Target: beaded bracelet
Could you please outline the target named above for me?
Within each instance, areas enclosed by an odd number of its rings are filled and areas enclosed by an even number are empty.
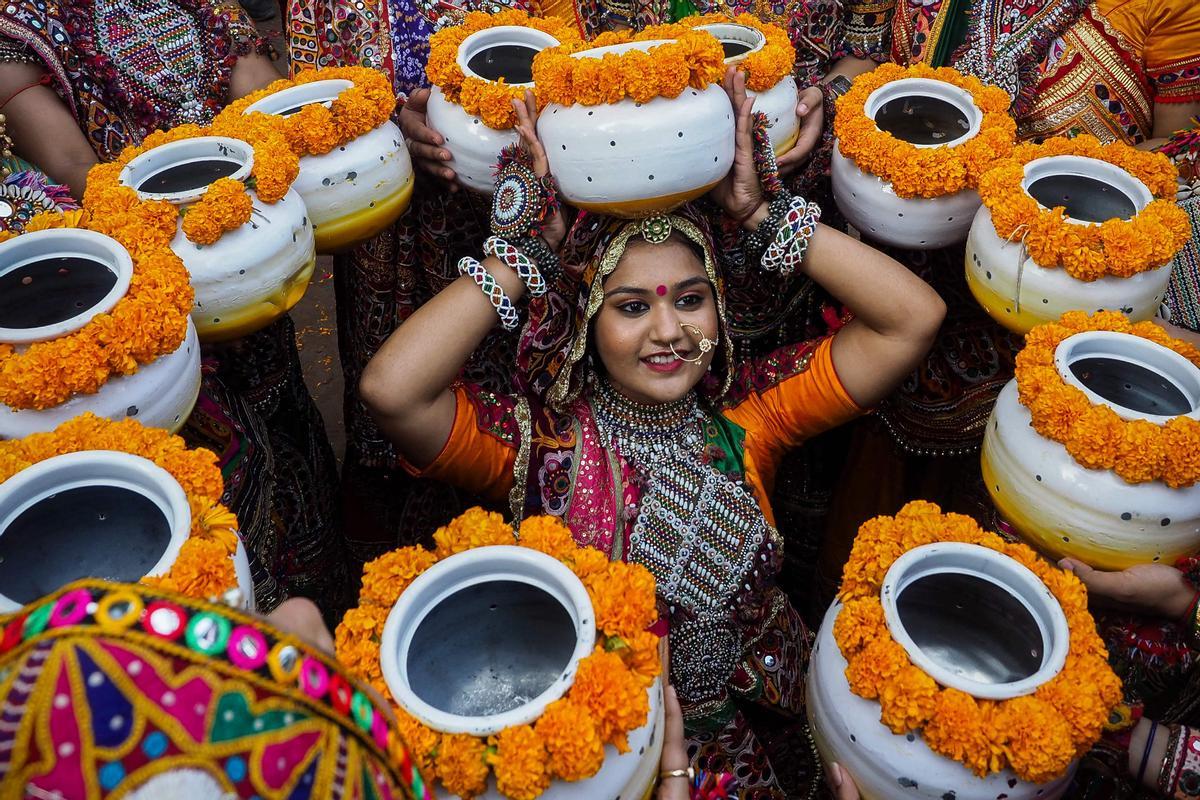
[[[499,316],[503,330],[510,331],[516,330],[519,326],[519,317],[515,307],[502,288],[488,270],[477,260],[468,256],[462,258],[458,263],[458,271],[460,275],[469,275],[480,288],[491,303]]]
[[[1178,757],[1185,743],[1185,728],[1181,725],[1171,725],[1167,745],[1160,768],[1157,782],[1160,795],[1170,796],[1176,780],[1176,773],[1175,769],[1177,761],[1182,761]]]
[[[517,272],[522,281],[525,285],[531,297],[537,297],[545,294],[547,288],[546,283],[537,266],[530,258],[504,239],[497,236],[493,236],[485,240],[483,247],[485,254],[496,257]]]
[[[816,229],[821,211],[819,206],[813,202],[806,203],[803,198],[794,197],[780,227],[775,237],[764,253],[761,264],[763,270],[777,272],[783,275],[789,275],[799,268],[807,251],[809,242]]]
[[[556,280],[561,271],[559,257],[540,236],[526,236],[508,239],[511,244],[531,258],[547,282],[552,282]]]
[[[755,261],[768,244],[768,236],[773,236],[778,227],[782,222],[790,207],[790,196],[783,192],[769,202],[767,215],[755,230],[744,237],[742,241],[742,249],[748,260]]]

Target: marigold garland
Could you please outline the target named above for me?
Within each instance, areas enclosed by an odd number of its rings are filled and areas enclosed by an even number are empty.
[[[1125,421],[1106,405],[1092,403],[1081,390],[1066,383],[1054,365],[1054,351],[1069,336],[1086,331],[1110,331],[1137,336],[1169,349],[1200,367],[1200,350],[1189,343],[1169,336],[1162,328],[1150,321],[1132,323],[1120,312],[1103,311],[1090,315],[1072,310],[1056,321],[1035,327],[1026,336],[1024,349],[1017,355],[1015,370],[1019,401],[1030,410],[1033,428],[1042,436],[1062,444],[1077,462],[1088,469],[1110,469],[1130,484],[1161,480],[1172,488],[1185,488],[1200,481],[1200,422],[1182,415],[1161,426],[1144,420]]]
[[[164,430],[147,427],[132,419],[115,422],[87,412],[64,423],[51,432],[33,434],[18,440],[0,441],[0,484],[22,470],[55,456],[90,450],[118,451],[145,458],[170,473],[184,490],[190,507],[192,523],[189,538],[184,542],[174,563],[164,576],[143,578],[142,582],[202,599],[219,598],[238,585],[232,558],[238,547],[237,518],[219,502],[225,485],[215,454],[206,449],[188,449],[183,439]]]
[[[185,124],[167,131],[158,131],[147,137],[140,146],[125,148],[115,161],[94,166],[89,172],[84,195],[84,208],[100,218],[113,211],[137,217],[153,214],[156,219],[170,219],[173,237],[175,223],[181,212],[185,217],[185,236],[194,243],[207,245],[216,242],[224,232],[239,228],[250,220],[253,204],[239,201],[234,212],[226,207],[232,189],[226,182],[217,181],[210,185],[201,201],[181,211],[169,202],[142,200],[135,190],[120,183],[120,172],[131,160],[157,147],[173,142],[217,134],[211,129],[192,124]],[[299,173],[299,158],[279,130],[260,125],[242,131],[240,137],[254,148],[253,167],[241,190],[244,195],[252,188],[261,202],[274,204],[284,197]],[[204,199],[217,183],[222,200],[204,203]]]
[[[508,9],[492,14],[481,12],[469,12],[461,25],[445,28],[430,36],[430,51],[425,73],[432,84],[439,87],[449,101],[460,105],[466,113],[479,116],[488,127],[499,130],[511,129],[516,123],[515,112],[511,104],[513,99],[523,99],[525,88],[511,86],[503,80],[489,81],[472,76],[466,76],[457,62],[459,47],[468,36],[477,32],[498,26],[515,26],[532,28],[548,34],[564,44],[581,42],[580,37],[574,25],[554,18],[533,17],[523,11]],[[540,100],[540,90],[534,89]]]
[[[979,194],[992,215],[992,222],[998,235],[1007,240],[1022,239],[1031,258],[1042,268],[1063,268],[1071,277],[1088,282],[1107,275],[1126,277],[1167,264],[1190,239],[1191,229],[1187,214],[1175,204],[1176,172],[1170,160],[1162,154],[1140,150],[1119,142],[1103,144],[1093,135],[1084,134],[1071,139],[1056,137],[1039,144],[1023,144],[1016,147],[1011,157],[998,162],[979,179]],[[1115,218],[1096,225],[1069,222],[1062,207],[1045,209],[1023,189],[1024,166],[1038,158],[1071,155],[1097,159],[1119,167],[1145,184],[1156,198],[1129,220]]]
[[[1007,94],[997,87],[984,85],[976,78],[946,67],[934,68],[919,63],[907,68],[894,64],[885,64],[856,78],[850,90],[837,100],[834,130],[841,153],[855,162],[859,169],[891,183],[896,194],[903,198],[944,196],[976,186],[980,176],[997,160],[1013,153],[1017,125],[1007,113],[1010,102]],[[865,102],[873,92],[888,83],[907,78],[922,78],[942,81],[967,91],[982,114],[981,126],[976,136],[967,140],[938,147],[918,147],[879,129],[865,113]]]
[[[540,103],[579,104],[587,106],[616,103],[628,98],[638,102],[649,102],[657,97],[676,98],[689,86],[698,90],[721,81],[725,71],[724,52],[718,40],[706,32],[675,24],[648,27],[639,33],[604,33],[591,42],[572,42],[544,50],[534,58],[533,75]],[[620,54],[609,52],[597,57],[572,55],[588,50],[617,44],[660,39],[670,40],[647,50],[632,49]]]
[[[737,24],[757,30],[767,39],[762,48],[739,59],[734,65],[746,74],[746,87],[752,91],[763,92],[772,88],[793,72],[796,52],[786,31],[777,25],[764,21],[753,15],[744,13],[732,17],[719,13],[684,17],[678,23],[690,28],[715,24]]]
[[[178,349],[186,334],[187,318],[193,304],[193,293],[187,272],[181,260],[167,247],[175,228],[174,220],[154,215],[155,208],[148,208],[145,218],[114,212],[110,217],[83,210],[64,213],[46,212],[32,217],[24,232],[73,227],[95,231],[113,237],[129,252],[134,266],[128,291],[108,313],[95,315],[85,327],[50,341],[33,343],[22,349],[0,342],[0,402],[13,409],[47,409],[61,404],[74,395],[96,393],[112,376],[133,374],[138,368]],[[0,243],[18,234],[1,232]]]
[[[492,545],[518,545],[533,548],[561,561],[584,582],[597,617],[597,648],[579,663],[573,685],[564,696],[550,705],[535,723],[506,729],[487,738],[437,733],[394,705],[400,728],[424,777],[440,780],[448,790],[468,800],[485,791],[489,774],[494,771],[499,791],[514,800],[535,800],[553,780],[578,781],[591,777],[602,767],[605,743],[627,752],[626,734],[646,723],[649,709],[646,690],[661,673],[657,636],[646,629],[658,619],[654,579],[643,566],[611,561],[598,550],[577,546],[569,530],[556,518],[544,515],[523,521],[518,540],[500,515],[474,507],[434,533],[435,550],[406,546],[365,564],[358,607],[350,610],[334,632],[338,659],[386,697],[391,697],[380,667],[380,643],[386,618],[399,596],[418,576],[440,560],[471,549]]]
[[[396,97],[389,79],[380,71],[365,67],[349,66],[302,70],[294,78],[276,80],[266,87],[230,103],[215,119],[211,127],[212,134],[254,141],[262,137],[264,131],[281,135],[296,156],[323,155],[375,129],[390,118],[396,106]],[[287,89],[318,81],[336,79],[350,81],[353,85],[338,95],[328,108],[319,103],[311,103],[288,117],[257,112],[246,115],[245,110],[261,99]]]
[[[844,604],[835,621],[833,635],[848,664],[845,675],[854,694],[880,703],[881,721],[896,734],[919,730],[926,744],[937,754],[962,763],[981,777],[1009,766],[1021,779],[1041,784],[1057,778],[1099,739],[1110,712],[1121,700],[1121,682],[1108,665],[1106,650],[1087,607],[1086,591],[1077,577],[1046,562],[1026,545],[1006,542],[995,534],[983,531],[969,516],[942,513],[938,506],[921,500],[908,503],[895,517],[873,517],[860,528],[844,572],[839,598]],[[1032,694],[1003,701],[979,700],[957,689],[941,687],[909,661],[906,651],[890,635],[879,596],[886,572],[898,557],[917,547],[937,542],[962,542],[986,547],[1014,559],[1034,573],[1056,597],[1066,617],[1070,633],[1070,648],[1063,671]]]

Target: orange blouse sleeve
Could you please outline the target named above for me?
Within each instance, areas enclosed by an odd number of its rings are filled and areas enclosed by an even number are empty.
[[[1125,38],[1135,56],[1139,54],[1147,76],[1154,88],[1154,102],[1200,102],[1200,4],[1194,0],[1100,0],[1097,7],[1105,17]]]
[[[807,369],[759,393],[752,393],[739,405],[725,412],[728,418],[746,430],[748,446],[752,441],[756,446],[771,451],[773,461],[808,438],[849,421],[864,412],[848,394],[836,372],[832,358],[832,337],[828,337],[813,350]]]
[[[519,429],[515,415],[515,402],[512,398],[492,393],[473,386],[460,385],[455,389],[456,407],[454,423],[447,441],[434,461],[421,470],[402,460],[402,466],[413,476],[440,480],[495,502],[504,501],[513,484],[513,469],[518,447]]]

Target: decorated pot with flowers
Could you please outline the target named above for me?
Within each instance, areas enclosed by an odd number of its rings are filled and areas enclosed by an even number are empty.
[[[111,230],[112,237],[87,227],[106,227],[83,212],[37,214],[27,223],[30,233],[0,235],[0,305],[0,439],[14,439],[50,430],[84,411],[115,420],[133,417],[147,425],[177,431],[190,414],[200,388],[200,353],[196,332],[188,317],[193,298],[186,270],[164,240],[148,241],[135,228]]]
[[[83,206],[97,216],[137,214],[177,223],[177,232],[169,244],[187,268],[195,294],[192,318],[202,341],[230,340],[261,329],[289,310],[302,298],[315,266],[314,232],[302,198],[290,187],[298,172],[298,158],[279,134],[268,130],[257,131],[254,142],[208,135],[206,129],[188,125],[148,136],[140,148],[127,148],[117,161],[92,167]]]
[[[237,533],[237,519],[219,503],[224,483],[214,455],[205,449],[188,450],[182,439],[165,431],[144,426],[133,420],[114,422],[85,413],[51,431],[29,438],[0,442],[0,612],[9,612],[79,578],[92,577],[129,582],[143,581],[205,600],[215,596],[252,609],[254,599],[247,555]],[[173,638],[181,633],[170,609],[156,620],[153,611],[146,620],[156,633]]]
[[[910,249],[936,249],[964,241],[981,200],[976,190],[977,180],[993,161],[1010,155],[1015,141],[1015,122],[1007,115],[1008,94],[949,68],[932,68],[919,63],[908,68],[887,64],[856,78],[850,90],[838,100],[834,126],[836,144],[832,159],[832,181],[835,202],[852,225],[867,239]]]
[[[799,119],[796,114],[799,91],[792,73],[795,61],[795,51],[786,31],[776,25],[762,21],[750,14],[741,14],[731,18],[721,14],[684,17],[680,24],[706,31],[718,39],[724,51],[726,65],[734,65],[746,75],[747,95],[754,98],[754,111],[766,114],[769,139],[776,154],[781,155],[792,148],[799,136]]]
[[[461,25],[446,28],[432,35],[426,73],[432,85],[427,111],[428,124],[442,135],[445,149],[453,156],[448,166],[454,170],[460,183],[476,192],[492,193],[495,168],[501,149],[517,142],[516,119],[511,101],[523,98],[526,90],[535,89],[532,73],[533,58],[542,50],[567,42],[579,42],[579,35],[573,26],[553,18],[537,18],[520,11],[506,10],[492,14],[469,12]]]
[[[961,514],[941,514],[937,506],[919,501],[907,504],[895,517],[869,519],[856,538],[838,598],[824,617],[807,676],[807,710],[815,743],[825,763],[836,762],[849,772],[867,800],[902,797],[969,800],[1055,798],[1064,793],[1078,758],[1098,740],[1110,712],[1121,701],[1120,682],[1106,663],[1105,650],[1086,607],[1086,593],[1076,577],[1046,562],[1027,546],[1008,543]]]
[[[318,253],[338,252],[372,237],[391,224],[406,210],[412,198],[414,178],[411,160],[401,132],[391,118],[397,102],[388,77],[379,71],[362,67],[339,67],[300,72],[295,78],[280,80],[231,104],[213,122],[212,133],[253,141],[255,128],[265,127],[279,132],[299,158],[299,173],[292,187],[304,201],[313,229]]]
[[[573,206],[591,211],[633,218],[665,212],[707,192],[725,176],[733,162],[735,123],[728,98],[719,84],[724,73],[724,54],[720,42],[707,32],[675,25],[648,27],[640,33],[603,34],[588,44],[572,43],[545,50],[535,58],[533,72],[544,107],[538,121],[538,133],[546,149],[550,167],[563,198]]]
[[[658,773],[663,733],[662,689],[657,636],[647,630],[657,617],[653,579],[643,567],[610,561],[600,551],[576,546],[569,531],[554,517],[525,519],[517,540],[501,516],[474,508],[434,534],[435,551],[409,546],[366,564],[359,607],[349,612],[336,632],[338,658],[395,703],[400,728],[422,776],[436,783],[439,796],[556,800],[583,797],[641,800],[651,791]]]
[[[1186,213],[1174,203],[1175,173],[1170,161],[1160,154],[1139,150],[1119,142],[1103,145],[1093,136],[1082,135],[1072,139],[1056,138],[1039,145],[1018,145],[1011,158],[1000,161],[979,180],[983,203],[971,227],[966,250],[967,283],[976,299],[993,318],[1011,330],[1022,333],[1072,310],[1118,309],[1137,322],[1156,314],[1166,293],[1174,257],[1192,235]]]
[[[1152,321],[1132,323],[1118,312],[1069,312],[1059,321],[1032,328],[1016,361],[1016,376],[1001,392],[986,429],[982,454],[983,476],[996,508],[1018,536],[1054,558],[1068,556],[1102,569],[1115,570],[1143,563],[1170,562],[1200,549],[1200,354],[1190,343],[1174,339]]]

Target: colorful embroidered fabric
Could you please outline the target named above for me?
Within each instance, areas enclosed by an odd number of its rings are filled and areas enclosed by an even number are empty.
[[[1160,150],[1174,161],[1179,171],[1179,187],[1176,201],[1189,215],[1193,232],[1192,237],[1175,259],[1165,303],[1170,312],[1169,320],[1173,323],[1200,333],[1200,126],[1176,133]]]
[[[6,176],[0,184],[0,231],[11,231],[22,232],[26,223],[36,214],[46,211],[68,211],[78,209],[78,205],[65,186],[51,183],[48,177],[23,160],[14,157],[0,160],[0,173]]]
[[[14,614],[0,618],[0,786],[5,796],[93,799],[112,797],[212,799],[222,798],[399,800],[431,797],[384,713],[356,680],[348,677],[332,659],[255,618],[223,607],[134,585],[81,580]]]

